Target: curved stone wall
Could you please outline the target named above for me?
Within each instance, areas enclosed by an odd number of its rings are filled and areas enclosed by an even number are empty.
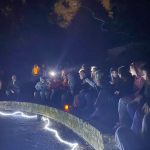
[[[3,110],[9,110],[22,111],[26,112],[31,113],[42,115],[46,117],[51,118],[64,125],[71,129],[77,134],[90,144],[95,150],[103,150],[104,148],[102,137],[99,131],[100,130],[98,130],[89,124],[78,118],[70,114],[59,110],[54,108],[42,105],[30,103],[18,102],[5,101],[1,101],[0,104],[0,109]]]

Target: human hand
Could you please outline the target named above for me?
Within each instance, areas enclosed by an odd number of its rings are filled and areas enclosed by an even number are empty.
[[[145,112],[143,113],[148,113],[150,109],[150,108],[147,103],[145,103],[142,108],[142,110]]]
[[[15,93],[12,89],[11,92],[12,93],[14,94]]]
[[[119,91],[115,91],[114,93],[115,95],[119,95],[121,93]]]
[[[139,103],[140,103],[140,102],[142,98],[142,96],[138,96],[133,100],[135,101]]]

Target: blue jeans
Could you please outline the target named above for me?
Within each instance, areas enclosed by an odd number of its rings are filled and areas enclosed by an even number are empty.
[[[128,126],[129,124],[130,126],[130,120],[131,122],[127,109],[127,105],[129,104],[130,100],[129,98],[120,98],[119,100],[118,107],[119,121],[120,123]]]
[[[139,135],[141,132],[142,125],[142,121],[144,116],[144,113],[140,110],[142,109],[139,109],[135,112],[132,124],[131,129],[135,134]]]
[[[142,150],[142,146],[143,146],[141,141],[129,128],[123,127],[119,127],[121,128],[118,128],[115,134],[115,139],[117,146],[119,149],[120,150]]]
[[[139,103],[134,101],[132,102],[130,102],[127,106],[127,110],[131,119],[132,121],[134,117],[134,115],[139,106]]]

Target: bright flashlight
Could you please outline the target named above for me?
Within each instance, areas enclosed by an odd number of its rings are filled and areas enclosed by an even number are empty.
[[[53,77],[56,76],[56,72],[52,71],[51,72],[50,70],[49,75]]]

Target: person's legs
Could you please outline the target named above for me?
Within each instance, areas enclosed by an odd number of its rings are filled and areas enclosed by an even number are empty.
[[[40,98],[43,99],[44,99],[44,92],[42,91],[40,91]]]
[[[73,101],[73,97],[69,92],[65,91],[63,91],[63,93],[61,95],[61,104],[63,108],[65,104],[72,105]]]
[[[141,142],[132,131],[132,130],[129,129],[125,127],[119,127],[116,131],[115,136],[115,140],[117,145],[120,150],[141,150]]]
[[[49,98],[50,92],[49,91],[45,91],[45,97],[47,101]]]
[[[112,98],[108,92],[108,91],[104,89],[100,91],[97,97],[95,97],[95,102],[93,107],[93,111],[90,116],[90,119],[97,117],[101,117],[104,118],[103,115],[106,111],[106,113],[109,112],[110,114],[110,106],[112,107],[111,101],[110,98]]]
[[[77,95],[74,100],[74,107],[80,108],[84,108],[86,105],[85,97],[85,93],[81,93]]]
[[[39,92],[35,91],[34,94],[34,98],[37,99],[38,99],[39,95]]]
[[[142,123],[142,135],[143,143],[145,147],[145,150],[149,150],[150,148],[150,113],[146,113],[148,114],[144,115]]]
[[[6,90],[6,92],[5,92],[8,97],[10,95],[10,91]]]
[[[132,127],[131,125],[131,129],[135,134],[139,135],[141,133],[142,123],[143,118],[144,114],[141,110],[142,109],[138,109],[135,113],[133,120]]]
[[[129,115],[127,111],[127,104],[131,101],[128,99],[124,98],[120,98],[118,105],[118,111],[119,117],[119,121],[121,124],[129,126],[130,124],[130,120],[131,122]]]
[[[138,102],[132,101],[134,102],[130,102],[127,106],[127,110],[132,121],[134,116],[134,115],[139,105]]]
[[[91,113],[93,110],[93,108],[96,97],[93,92],[89,92],[85,94],[86,105],[85,108],[86,111]]]

